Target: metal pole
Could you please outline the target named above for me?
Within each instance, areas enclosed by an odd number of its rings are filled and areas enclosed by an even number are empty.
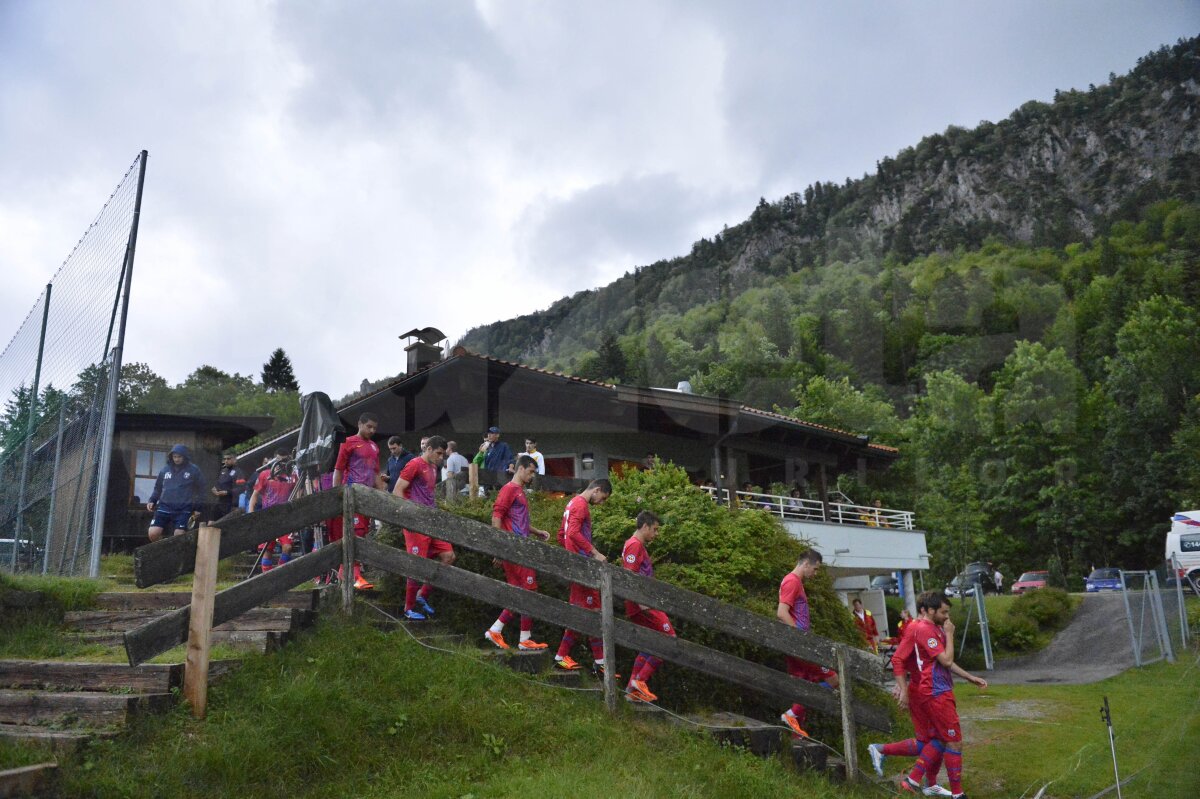
[[[99,576],[99,564],[102,548],[104,512],[107,498],[108,478],[122,364],[122,356],[129,305],[131,282],[140,216],[148,152],[144,149],[140,154],[140,165],[132,220],[123,269],[124,276],[119,330],[117,343],[112,352],[108,398],[100,452],[92,530],[92,543],[89,576],[95,578]]]
[[[1152,590],[1151,601],[1152,617],[1155,623],[1156,633],[1160,643],[1160,649],[1170,663],[1175,663],[1175,656],[1167,625],[1156,573],[1148,570],[1147,575],[1148,583]]]
[[[41,368],[42,368],[45,342],[52,288],[49,282],[46,286],[45,298],[33,384],[30,395],[21,473],[16,511],[16,516],[11,559],[11,569],[15,574],[23,529],[23,524],[29,464],[31,456],[32,440],[35,433]]]
[[[981,581],[977,586],[975,596],[979,619],[982,646],[985,660],[985,668],[990,671],[994,669],[993,655],[991,646],[989,625]]]
[[[1115,740],[1112,727],[1111,716],[1108,699],[1104,695],[1101,710],[1101,717],[1106,725],[1113,759],[1115,783],[1118,799],[1121,799],[1121,793],[1120,789],[1121,783],[1119,775],[1118,764],[1115,748]]]
[[[1132,617],[1132,612],[1128,596],[1128,588],[1126,580],[1126,573],[1122,570],[1120,574],[1122,589],[1122,596],[1125,604],[1126,614],[1131,640],[1131,645],[1136,666],[1141,667],[1141,656],[1137,636],[1134,629]]]
[[[1179,613],[1179,620],[1181,632],[1181,648],[1186,648],[1189,636],[1183,590],[1183,582],[1186,576],[1180,572],[1182,571],[1173,554],[1170,563],[1173,573],[1176,577],[1175,581],[1177,593],[1177,598]]]
[[[61,458],[66,403],[65,398],[60,403],[54,462],[51,487],[49,497],[49,504],[44,545],[42,573],[47,575],[53,532],[53,525],[56,506],[59,473]]]

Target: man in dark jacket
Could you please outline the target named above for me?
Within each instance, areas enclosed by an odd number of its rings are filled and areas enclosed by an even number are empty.
[[[215,514],[216,518],[220,518],[230,513],[233,507],[238,507],[241,494],[247,489],[248,481],[247,473],[237,465],[237,456],[230,452],[226,452],[223,457],[223,467],[212,490],[213,495],[217,497]]]
[[[185,446],[178,444],[170,452],[167,465],[158,474],[154,489],[146,508],[154,514],[148,533],[151,542],[160,540],[168,523],[172,525],[175,536],[184,533],[192,516],[198,513],[204,496],[205,480],[201,470],[190,461],[190,453]]]

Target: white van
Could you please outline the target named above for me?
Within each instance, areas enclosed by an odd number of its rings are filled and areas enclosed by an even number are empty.
[[[1193,581],[1200,582],[1200,509],[1195,511],[1177,512],[1171,519],[1171,527],[1166,538],[1165,555],[1169,562],[1173,557],[1178,564],[1180,577],[1190,576]]]

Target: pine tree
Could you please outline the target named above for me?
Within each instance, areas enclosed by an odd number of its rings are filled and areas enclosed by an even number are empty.
[[[273,393],[279,391],[299,391],[299,386],[294,374],[293,368],[289,359],[282,348],[277,348],[271,355],[269,361],[263,365],[262,382],[267,391]]]

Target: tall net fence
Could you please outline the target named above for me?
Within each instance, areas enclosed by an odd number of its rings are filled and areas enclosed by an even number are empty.
[[[1186,649],[1189,639],[1186,613],[1185,596],[1191,589],[1185,574],[1181,574],[1177,563],[1172,560],[1168,560],[1156,570],[1162,608],[1168,637],[1174,652],[1178,653]]]
[[[1163,607],[1163,598],[1156,571],[1121,571],[1121,579],[1135,664],[1140,667],[1156,662],[1165,658],[1174,662],[1174,652],[1168,634],[1166,619]]]
[[[90,573],[102,533],[106,469],[115,413],[116,391],[110,391],[124,320],[128,271],[132,268],[132,255],[146,154],[143,150],[133,162],[91,225],[87,228],[0,355],[0,397],[4,403],[0,421],[0,570],[71,575]]]

